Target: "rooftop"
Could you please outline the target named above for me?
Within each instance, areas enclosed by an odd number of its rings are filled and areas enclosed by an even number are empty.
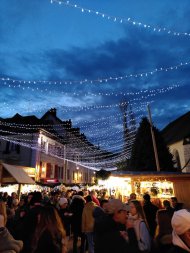
[[[167,125],[162,131],[162,134],[167,144],[171,144],[184,139],[185,138],[190,136],[190,111],[185,114],[181,116]]]

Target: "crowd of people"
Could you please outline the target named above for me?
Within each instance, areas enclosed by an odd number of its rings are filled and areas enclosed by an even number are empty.
[[[10,197],[7,193],[0,193],[0,253],[65,253],[69,252],[76,253],[138,253],[142,252],[147,253],[165,253],[163,252],[177,253],[190,252],[190,212],[183,208],[183,204],[178,202],[176,197],[163,201],[162,207],[154,205],[149,194],[144,194],[142,200],[137,200],[135,193],[131,193],[130,197],[125,204],[122,200],[112,197],[108,197],[105,191],[98,196],[96,191],[89,191],[85,189],[77,192],[72,190],[62,191],[40,192],[36,191],[21,196],[19,201],[17,194],[13,192]],[[68,244],[73,246],[68,250]]]

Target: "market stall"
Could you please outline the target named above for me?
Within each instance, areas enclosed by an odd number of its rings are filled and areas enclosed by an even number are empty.
[[[11,185],[15,187],[13,187],[15,190],[17,185],[17,189],[18,197],[20,197],[20,194],[24,186],[26,189],[26,185],[34,185],[35,183],[35,182],[27,173],[27,168],[31,173],[31,170],[29,170],[29,167],[20,166],[12,165],[4,163],[1,163],[0,166],[0,181],[1,191],[4,191],[2,186],[8,187],[6,186]],[[7,191],[8,191],[7,187],[6,190]],[[25,170],[26,168],[26,172]]]
[[[110,194],[115,196],[124,200],[129,197],[132,192],[136,193],[139,200],[142,200],[143,194],[148,193],[150,194],[153,202],[163,201],[165,199],[169,199],[173,196],[177,197],[178,201],[184,203],[186,207],[190,208],[190,173],[158,172],[120,172],[112,172],[111,176],[106,180],[99,180],[98,183],[100,187],[107,189]]]

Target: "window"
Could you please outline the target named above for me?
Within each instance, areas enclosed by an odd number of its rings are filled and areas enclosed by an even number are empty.
[[[3,153],[5,154],[9,154],[10,152],[10,142],[8,140],[6,143],[6,147]]]
[[[7,142],[6,143],[6,147],[3,153],[6,154],[10,154],[8,153],[13,152],[19,154],[20,152],[20,145],[18,144]]]
[[[85,182],[89,181],[88,180],[88,172],[85,172]]]
[[[46,163],[45,163],[41,161],[40,162],[40,171],[41,175],[40,176],[41,178],[45,178],[46,176]]]
[[[53,165],[51,163],[51,167],[50,178],[54,178],[54,170],[55,170]]]
[[[58,178],[63,179],[63,167],[58,166]]]
[[[16,153],[19,154],[20,154],[20,145],[17,144],[16,147]]]

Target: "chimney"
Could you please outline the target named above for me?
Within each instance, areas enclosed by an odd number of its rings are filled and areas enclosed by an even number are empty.
[[[52,116],[56,117],[56,108],[51,108],[49,111],[51,115],[54,115]]]

